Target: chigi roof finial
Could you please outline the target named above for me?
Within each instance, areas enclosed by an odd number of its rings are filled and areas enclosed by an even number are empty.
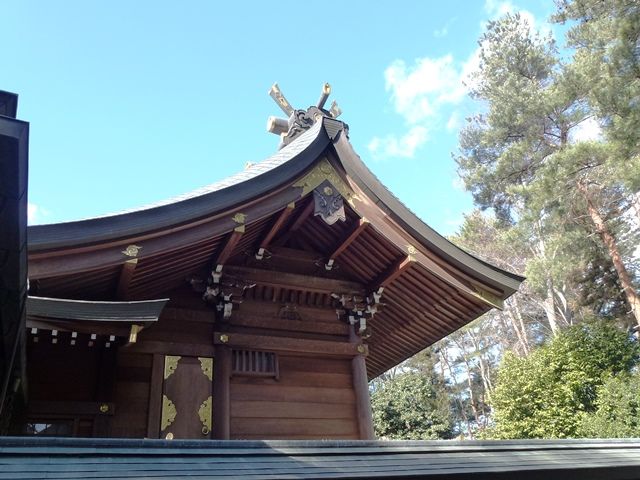
[[[280,118],[272,116],[268,118],[267,127],[267,131],[281,136],[282,141],[280,148],[290,143],[299,135],[303,132],[308,129],[324,116],[332,118],[338,118],[342,112],[337,103],[333,101],[328,111],[324,108],[329,96],[331,92],[331,87],[329,83],[324,83],[321,90],[321,94],[316,106],[310,106],[307,110],[298,109],[294,109],[282,93],[277,83],[274,83],[268,93],[272,97],[288,118],[289,119]]]

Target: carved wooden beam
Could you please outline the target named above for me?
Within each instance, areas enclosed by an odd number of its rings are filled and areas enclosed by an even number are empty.
[[[365,289],[361,284],[354,282],[344,280],[319,277],[245,267],[233,266],[230,265],[225,267],[225,273],[236,277],[248,282],[266,286],[275,287],[327,294],[335,293],[359,295],[364,296]]]
[[[272,226],[269,231],[261,242],[258,251],[255,256],[258,260],[263,259],[265,251],[275,236],[280,230],[293,211],[295,207],[295,203],[291,201],[281,212],[277,219]]]
[[[226,345],[230,347],[254,349],[280,352],[303,353],[308,354],[313,353],[328,356],[353,357],[360,355],[366,356],[368,352],[367,346],[358,342],[344,342],[268,336],[238,333],[220,332],[214,333],[214,345]]]
[[[331,335],[340,335],[344,336],[348,335],[348,327],[345,323],[331,322],[308,322],[297,320],[291,320],[268,316],[263,316],[252,314],[245,314],[241,309],[233,317],[231,324],[237,326],[276,330],[293,331],[318,334]]]
[[[365,218],[361,218],[358,222],[356,226],[352,229],[349,235],[341,242],[330,256],[325,266],[326,270],[331,270],[335,261],[358,237],[367,227],[369,223]]]

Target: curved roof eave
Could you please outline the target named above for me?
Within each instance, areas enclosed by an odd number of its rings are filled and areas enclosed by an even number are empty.
[[[63,223],[29,227],[29,248],[31,252],[93,244],[147,233],[182,224],[229,209],[234,206],[261,196],[303,173],[330,144],[333,148],[346,172],[373,201],[387,212],[418,241],[472,276],[498,288],[505,293],[505,298],[517,290],[524,277],[508,272],[483,261],[454,245],[426,224],[412,212],[380,182],[361,160],[344,134],[344,124],[340,121],[325,117],[322,122],[318,122],[294,141],[269,158],[252,166],[245,171],[187,195],[145,208],[114,215]]]
[[[428,248],[440,254],[461,269],[474,277],[482,279],[504,291],[505,298],[515,292],[525,277],[506,271],[477,258],[452,243],[425,223],[388,190],[364,163],[355,151],[345,135],[338,135],[332,143],[338,158],[349,176],[378,206],[383,206],[385,211],[414,237]],[[325,119],[325,123],[336,120]]]
[[[331,142],[321,122],[317,122],[314,126],[302,134],[298,139],[265,160],[255,164],[238,174],[182,197],[132,211],[106,216],[62,223],[32,226],[28,227],[28,242],[30,252],[44,251],[50,249],[74,247],[134,236],[189,222],[231,208],[236,205],[261,196],[274,189],[288,179],[295,178],[311,165]]]
[[[143,322],[156,322],[169,299],[165,298],[154,300],[120,302],[98,301],[90,301],[29,296],[27,300],[27,316],[31,316],[71,321],[76,320],[92,321],[121,322],[130,323],[138,321]]]

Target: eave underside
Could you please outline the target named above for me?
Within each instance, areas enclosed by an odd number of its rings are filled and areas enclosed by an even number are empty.
[[[199,275],[204,279],[224,254],[226,264],[271,270],[271,259],[288,259],[294,264],[291,271],[324,278],[349,280],[361,286],[363,293],[368,294],[385,284],[381,309],[369,322],[372,334],[369,340],[368,375],[371,379],[486,312],[491,306],[476,293],[471,279],[402,234],[394,224],[386,223],[381,210],[374,214],[371,204],[365,208],[374,218],[366,217],[357,211],[362,204],[346,205],[347,220],[330,226],[312,213],[312,194],[300,199],[300,188],[286,187],[259,202],[246,205],[181,230],[169,230],[149,239],[129,238],[117,244],[87,247],[82,253],[75,250],[33,255],[30,264],[30,276],[33,293],[40,296],[88,300],[147,300],[157,298],[185,285],[190,276]],[[336,306],[330,292],[315,291],[304,286],[277,286],[259,283],[246,294],[253,300],[275,302],[292,302],[307,306],[332,308]],[[255,220],[241,225],[243,233],[237,234],[238,224],[230,219],[240,212]],[[267,258],[257,262],[254,255],[268,237]],[[134,258],[126,255],[127,246],[132,244],[141,247]],[[335,267],[328,272],[324,266],[336,251]],[[497,299],[505,293],[483,286]]]

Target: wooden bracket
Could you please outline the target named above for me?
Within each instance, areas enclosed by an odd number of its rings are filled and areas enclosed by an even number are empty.
[[[131,344],[136,343],[138,334],[139,333],[143,330],[144,326],[136,324],[132,324],[130,328],[129,340],[128,343]]]

